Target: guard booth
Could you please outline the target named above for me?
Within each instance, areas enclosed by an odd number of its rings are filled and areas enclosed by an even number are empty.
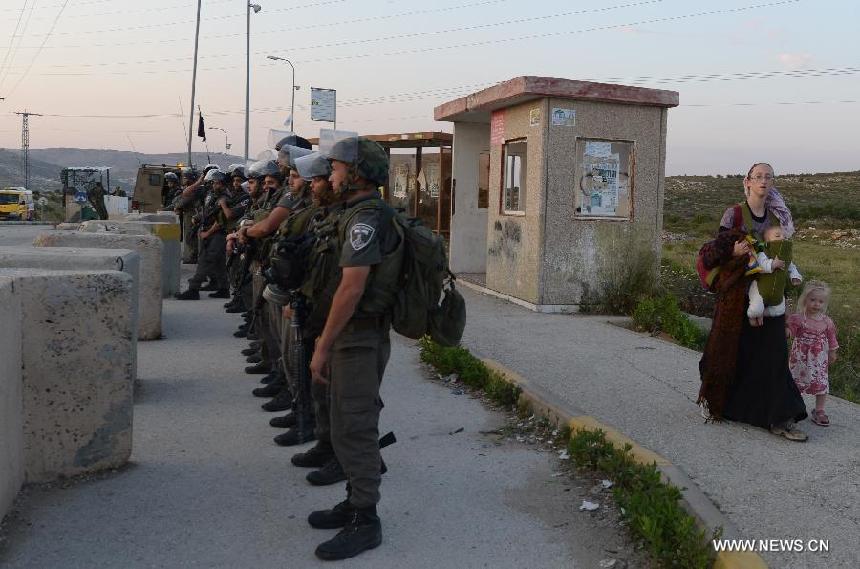
[[[96,183],[102,183],[106,196],[110,186],[110,167],[66,167],[61,170],[60,178],[62,186],[64,209],[64,221],[69,222],[84,221],[88,219],[99,219],[94,209],[89,205],[86,197],[89,191],[96,186]]]
[[[389,181],[382,189],[384,199],[393,207],[402,210],[407,216],[420,218],[426,227],[447,238],[450,232],[452,183],[451,171],[453,134],[441,132],[416,132],[408,133],[373,135],[361,135],[379,143],[386,151],[390,158]],[[311,144],[318,145],[318,139],[310,139]]]
[[[638,270],[655,278],[659,264],[668,108],[678,106],[678,92],[564,79],[527,76],[513,79],[435,107],[435,120],[454,122],[453,173],[454,192],[450,230],[450,262],[452,270],[480,282],[488,289],[542,312],[571,312],[596,301],[609,288],[623,286]]]

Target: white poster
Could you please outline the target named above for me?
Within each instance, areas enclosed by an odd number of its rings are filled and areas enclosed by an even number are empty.
[[[324,89],[311,87],[311,120],[318,121],[336,122],[336,91],[331,89]]]
[[[620,159],[619,154],[613,153],[608,155],[596,156],[586,153],[584,163],[586,177],[590,179],[590,184],[585,191],[583,212],[593,215],[615,215],[618,208],[619,186],[619,173]]]
[[[573,109],[553,108],[551,114],[551,122],[552,126],[575,126],[576,111]]]

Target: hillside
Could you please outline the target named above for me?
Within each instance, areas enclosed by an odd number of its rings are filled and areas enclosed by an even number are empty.
[[[138,167],[140,163],[159,164],[169,164],[186,163],[187,155],[183,153],[150,154],[104,149],[51,148],[30,150],[31,190],[59,190],[61,186],[59,180],[60,169],[69,166],[106,166],[111,168],[111,186],[118,186],[129,192],[133,187]],[[0,150],[0,185],[21,185],[20,170],[20,152],[16,150]],[[241,157],[212,152],[208,157],[205,153],[193,153],[194,164],[206,164],[209,160],[224,167],[232,163],[243,162]]]

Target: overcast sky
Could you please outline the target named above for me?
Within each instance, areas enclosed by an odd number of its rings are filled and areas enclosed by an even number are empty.
[[[290,66],[265,59],[270,54],[290,58],[296,66],[296,132],[309,137],[330,124],[310,121],[310,87],[333,88],[338,92],[338,127],[370,134],[423,130],[452,131],[452,124],[433,122],[433,106],[514,76],[535,75],[616,82],[680,91],[681,106],[669,111],[668,174],[739,172],[755,161],[771,161],[778,172],[857,170],[860,157],[860,3],[855,0],[584,1],[460,0],[260,0],[262,11],[251,16],[251,155],[265,149],[269,128],[282,128],[290,107]],[[46,115],[31,118],[31,148],[67,146],[160,152],[184,150],[188,124],[196,1],[187,0],[1,0],[0,5],[0,98],[0,148],[20,147],[20,117],[11,113],[25,109]],[[244,142],[245,0],[203,0],[197,96],[208,126],[226,129],[233,153],[242,154]],[[209,149],[224,151],[224,133],[210,130]],[[205,149],[195,137],[194,150]]]

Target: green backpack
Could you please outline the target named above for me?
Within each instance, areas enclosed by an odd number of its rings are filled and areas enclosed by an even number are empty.
[[[442,346],[457,346],[462,338],[466,320],[465,300],[455,287],[456,276],[449,269],[444,239],[423,225],[419,219],[410,218],[398,213],[394,218],[394,223],[404,243],[404,255],[400,289],[394,306],[392,324],[395,331],[404,336],[414,339],[427,335]]]
[[[456,276],[449,270],[444,239],[423,225],[420,219],[407,217],[401,213],[394,213],[393,224],[402,242],[403,258],[399,284],[392,309],[392,327],[398,333],[408,338],[418,339],[426,335],[443,346],[455,346],[460,344],[466,320],[465,300],[455,287]],[[383,201],[372,199],[350,210],[343,222],[348,227],[350,219],[360,211],[376,207],[382,207]]]

